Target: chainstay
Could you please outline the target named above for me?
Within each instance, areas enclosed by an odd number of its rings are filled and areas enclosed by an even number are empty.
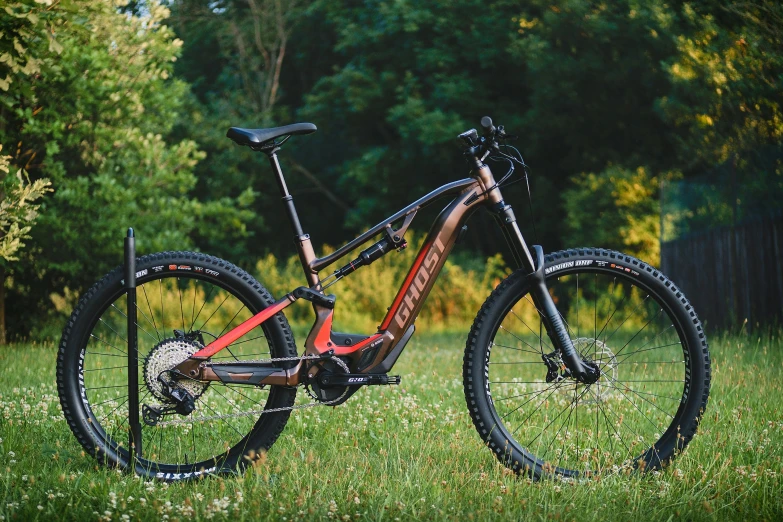
[[[340,396],[335,399],[328,401],[319,401],[287,407],[273,408],[261,410],[255,410],[244,412],[219,415],[189,419],[181,419],[166,421],[158,423],[152,427],[167,427],[181,425],[185,425],[214,420],[220,420],[245,417],[253,415],[260,415],[274,413],[284,411],[291,411],[315,407],[316,406],[327,406],[336,403],[344,398],[348,392],[347,388]],[[306,355],[299,357],[294,357],[276,358],[260,360],[244,360],[241,362],[264,362],[262,363],[307,360],[327,360],[319,355]],[[343,361],[332,355],[332,359],[348,373],[349,369]],[[235,363],[213,363],[213,365],[228,364],[237,364]]]

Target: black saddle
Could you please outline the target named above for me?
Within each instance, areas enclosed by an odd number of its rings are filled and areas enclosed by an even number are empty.
[[[233,127],[229,128],[226,136],[239,145],[246,146],[257,150],[273,144],[271,143],[277,138],[285,136],[300,135],[306,135],[314,132],[318,129],[314,124],[308,123],[298,123],[279,127],[263,129],[246,129]]]

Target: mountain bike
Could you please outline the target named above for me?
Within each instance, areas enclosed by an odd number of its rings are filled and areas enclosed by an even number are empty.
[[[314,124],[302,123],[267,129],[230,128],[228,138],[268,156],[291,227],[306,283],[276,300],[253,276],[226,261],[196,252],[163,252],[135,258],[135,269],[111,271],[81,297],[64,329],[57,358],[58,393],[66,420],[81,445],[102,463],[168,482],[240,471],[274,445],[293,410],[324,405],[339,406],[364,387],[399,385],[400,377],[389,374],[414,333],[416,317],[469,217],[480,207],[495,216],[517,268],[492,291],[477,314],[467,338],[463,367],[464,390],[468,411],[482,440],[505,466],[524,476],[578,478],[604,472],[639,472],[663,467],[691,441],[707,403],[710,380],[708,345],[699,318],[681,291],[657,269],[629,255],[598,248],[576,248],[544,255],[541,246],[527,247],[512,208],[500,193],[516,167],[527,167],[504,128],[484,117],[481,136],[474,128],[458,136],[472,175],[433,190],[326,256],[316,257],[309,235],[304,233],[276,155],[289,138],[317,131]],[[438,215],[377,331],[368,335],[332,331],[336,297],[325,290],[357,270],[407,245],[405,234],[418,211],[442,197],[450,200]],[[316,318],[301,352],[283,311],[298,299],[311,302]],[[376,240],[355,258],[322,278],[320,273],[371,240]],[[124,277],[135,277],[137,302],[129,305],[125,297]],[[488,164],[490,158],[504,162],[509,171],[497,182]],[[298,388],[303,388],[309,399],[295,403]]]

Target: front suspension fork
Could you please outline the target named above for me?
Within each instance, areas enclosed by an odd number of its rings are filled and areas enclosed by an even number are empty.
[[[562,360],[570,372],[578,381],[589,384],[595,382],[601,374],[598,368],[593,364],[585,362],[574,346],[562,317],[556,307],[546,285],[544,266],[544,256],[542,247],[534,244],[535,260],[531,255],[520,231],[511,207],[500,201],[496,206],[495,211],[505,238],[508,243],[516,262],[527,272],[531,296],[547,332]]]

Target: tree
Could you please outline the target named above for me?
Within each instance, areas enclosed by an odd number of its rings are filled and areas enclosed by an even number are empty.
[[[18,260],[17,254],[24,246],[23,240],[29,239],[29,233],[38,215],[40,203],[35,203],[47,192],[51,191],[50,187],[51,183],[45,179],[39,179],[31,184],[28,176],[20,168],[15,175],[10,175],[9,156],[0,154],[0,345],[6,344],[5,302],[6,264]],[[0,144],[0,153],[3,151]]]
[[[69,311],[79,293],[121,260],[121,239],[126,226],[137,228],[140,252],[191,247],[196,233],[210,238],[224,230],[242,234],[244,202],[225,198],[204,205],[189,194],[197,182],[192,170],[203,155],[192,140],[171,141],[168,136],[188,90],[184,82],[169,77],[182,44],[164,24],[169,10],[156,3],[147,3],[143,15],[123,14],[103,0],[73,0],[68,10],[56,8],[47,13],[45,30],[57,36],[59,55],[44,38],[29,40],[26,54],[37,59],[39,73],[23,78],[17,74],[8,91],[0,94],[0,142],[19,144],[12,152],[14,164],[24,165],[32,179],[50,178],[55,192],[43,202],[38,223],[19,262],[11,268],[14,284],[9,293],[18,305],[8,312],[16,315],[17,334],[36,327],[55,315]],[[220,225],[212,226],[211,217],[221,215]]]
[[[666,70],[673,87],[658,101],[664,118],[678,130],[678,156],[685,170],[697,170],[724,162],[736,155],[741,157],[766,146],[778,146],[783,138],[783,93],[780,88],[783,72],[783,5],[769,0],[725,2],[707,1],[684,6],[682,16],[686,29],[679,34],[671,35],[679,51],[666,62]]]
[[[609,248],[629,253],[657,267],[660,262],[660,212],[657,199],[658,179],[650,175],[646,169],[641,167],[631,170],[618,167],[610,167],[599,173],[587,173],[577,176],[572,187],[565,192],[563,197],[566,217],[565,240],[570,246],[585,246]]]
[[[225,137],[226,128],[233,126],[257,128],[289,123],[290,114],[280,102],[287,97],[282,78],[290,52],[290,38],[302,9],[300,2],[275,0],[225,0],[207,3],[197,0],[169,0],[172,27],[186,43],[175,67],[175,74],[192,85],[187,110],[181,113],[173,134],[181,138],[195,140],[207,156],[194,170],[198,181],[193,193],[202,201],[239,197],[246,203],[243,224],[247,227],[245,236],[227,233],[214,240],[200,235],[194,238],[203,249],[249,268],[275,243],[290,247],[290,233],[284,233],[283,228],[267,221],[268,209],[278,204],[278,190],[264,155],[236,145]],[[290,148],[286,147],[285,161],[291,161]]]

